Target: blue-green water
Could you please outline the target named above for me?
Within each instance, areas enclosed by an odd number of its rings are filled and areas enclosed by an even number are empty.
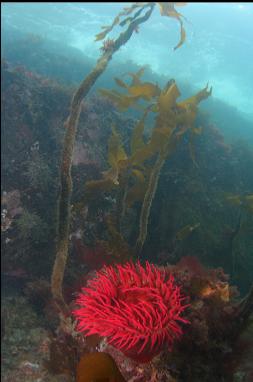
[[[141,65],[149,65],[154,74],[172,77],[189,89],[198,89],[204,86],[208,81],[213,87],[213,93],[212,100],[208,100],[204,107],[213,110],[214,104],[219,108],[217,115],[213,115],[213,119],[218,122],[229,138],[231,134],[236,140],[235,128],[231,125],[233,119],[238,127],[238,137],[245,136],[253,141],[250,125],[253,126],[253,68],[252,64],[253,54],[253,3],[190,3],[179,9],[186,18],[185,27],[187,35],[186,42],[180,49],[173,51],[173,47],[177,44],[179,37],[179,25],[177,20],[166,17],[161,17],[157,8],[148,22],[141,25],[139,33],[135,34],[127,44],[120,49],[113,59],[113,65],[122,64],[129,60]],[[18,4],[4,3],[2,7],[2,20],[3,42],[11,33],[24,34],[36,34],[47,40],[53,40],[61,45],[74,47],[93,60],[99,57],[101,42],[94,42],[94,36],[99,32],[102,25],[110,25],[113,19],[126,3],[107,4],[95,3],[44,3]],[[121,31],[119,26],[108,36],[113,39]],[[223,115],[218,104],[219,100],[226,105]],[[62,49],[62,53],[71,56],[71,52],[67,52]],[[231,112],[234,116],[231,121]],[[241,116],[241,122],[237,121]]]

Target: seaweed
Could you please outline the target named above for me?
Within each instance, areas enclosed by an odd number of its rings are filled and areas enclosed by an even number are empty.
[[[252,217],[253,211],[253,194],[249,194],[241,195],[237,194],[225,193],[225,200],[238,209],[238,213],[236,222],[235,226],[227,231],[227,241],[228,251],[232,260],[232,271],[235,276],[236,268],[238,264],[238,256],[234,250],[234,246],[236,238],[244,231],[249,231],[247,232],[253,233]]]
[[[146,100],[144,101],[149,101],[153,98],[159,95],[161,91],[158,85],[148,82],[141,82],[140,77],[144,73],[144,68],[142,68],[136,73],[128,73],[126,74],[133,77],[132,84],[128,85],[122,80],[118,78],[113,78],[118,86],[126,90],[126,93],[121,93],[115,90],[101,89],[99,91],[101,95],[108,97],[111,101],[115,103],[116,107],[121,111],[126,111],[130,107],[139,107],[135,104],[141,99]]]
[[[126,110],[130,107],[136,107],[144,112],[142,119],[136,126],[131,144],[131,152],[127,155],[116,129],[112,127],[112,135],[108,144],[108,160],[110,167],[103,175],[103,179],[89,182],[85,187],[91,196],[98,191],[108,191],[120,189],[117,206],[121,206],[117,210],[118,221],[124,215],[128,204],[143,197],[142,209],[140,214],[139,233],[136,243],[136,247],[140,251],[146,239],[148,222],[151,207],[159,179],[161,169],[167,157],[173,154],[184,133],[193,127],[198,103],[209,96],[212,92],[207,87],[191,98],[182,102],[177,103],[177,99],[180,94],[174,80],[170,81],[162,91],[158,85],[140,81],[145,69],[141,68],[137,73],[127,73],[133,79],[130,85],[126,84],[122,79],[116,78],[116,82],[126,93],[121,93],[115,90],[110,91],[106,89],[101,90],[102,94],[113,100],[120,110]],[[66,129],[64,138],[60,170],[60,188],[57,219],[58,229],[56,255],[51,278],[51,284],[52,294],[62,318],[69,314],[69,309],[63,298],[62,287],[65,269],[68,256],[70,221],[70,211],[72,191],[72,178],[71,171],[77,128],[83,100],[87,95],[99,77],[103,74],[114,54],[131,38],[132,34],[138,31],[138,27],[149,19],[156,5],[160,8],[160,15],[177,19],[180,24],[181,32],[180,41],[174,49],[178,48],[184,43],[186,35],[183,25],[183,17],[174,7],[180,4],[174,3],[135,3],[131,6],[125,8],[116,16],[111,25],[102,27],[103,31],[95,36],[95,40],[100,41],[105,39],[109,33],[118,25],[126,29],[114,40],[110,39],[104,40],[101,49],[101,55],[94,67],[80,85],[74,94],[71,102],[69,115],[64,125]],[[156,122],[150,139],[145,143],[144,138],[144,122],[148,112],[157,113]],[[139,100],[150,103],[146,108],[138,104]],[[117,238],[123,237],[119,231]],[[140,191],[142,186],[144,191]],[[128,197],[129,192],[132,196]]]
[[[196,229],[200,226],[200,223],[197,223],[193,225],[189,224],[180,229],[176,234],[175,240],[180,241],[184,240]]]
[[[166,16],[170,17],[175,18],[179,21],[180,25],[180,40],[176,46],[175,45],[174,50],[178,49],[185,41],[186,37],[186,33],[184,28],[183,25],[183,20],[182,22],[183,15],[176,11],[175,6],[182,6],[186,4],[187,3],[164,3],[160,2],[158,3],[157,3],[160,9],[160,13],[162,16]]]
[[[81,110],[82,101],[87,95],[97,80],[105,70],[114,53],[116,53],[131,37],[138,25],[148,20],[152,13],[155,4],[149,3],[147,12],[142,16],[135,18],[128,26],[125,32],[121,33],[114,43],[109,45],[108,49],[104,49],[94,68],[82,82],[74,94],[72,100],[70,108],[70,113],[64,125],[66,129],[63,146],[60,170],[60,178],[61,186],[58,207],[58,231],[56,256],[51,277],[51,283],[52,293],[56,304],[63,317],[69,314],[69,310],[63,298],[62,287],[63,280],[68,254],[69,238],[70,216],[70,206],[72,191],[72,180],[71,171],[74,146],[76,135],[77,127]],[[113,22],[112,28],[118,21],[117,17]]]
[[[239,207],[247,212],[251,213],[252,215],[253,211],[253,194],[241,195],[234,194],[230,194],[226,196],[227,201],[234,205]]]
[[[183,6],[187,3],[181,3],[165,2],[167,3],[159,2],[156,3],[142,2],[139,3],[134,3],[131,7],[127,7],[123,9],[123,11],[118,14],[115,18],[112,24],[108,26],[102,26],[103,31],[95,36],[95,41],[99,41],[104,39],[113,28],[117,25],[123,27],[130,23],[134,23],[136,19],[142,12],[142,11],[148,7],[154,7],[154,5],[157,5],[160,11],[160,15],[169,17],[174,18],[180,23],[180,40],[173,50],[175,50],[182,46],[185,41],[186,37],[186,33],[184,28],[182,19],[185,17],[175,9],[175,6]],[[133,16],[129,16],[132,12],[138,9]],[[125,19],[121,20],[121,17],[125,17],[123,16],[128,16]]]
[[[202,132],[202,127],[196,127],[194,123],[196,118],[199,103],[210,96],[213,88],[208,89],[208,85],[196,94],[180,103],[176,101],[181,94],[174,79],[170,80],[162,90],[157,85],[146,82],[142,82],[140,77],[144,74],[144,67],[136,73],[128,73],[132,78],[132,83],[128,85],[120,79],[115,79],[118,86],[124,89],[124,93],[120,93],[115,90],[102,90],[102,94],[115,102],[116,107],[120,110],[126,110],[132,105],[138,106],[138,100],[150,101],[144,108],[143,115],[134,128],[130,140],[130,152],[126,153],[119,136],[114,126],[108,145],[108,161],[111,167],[103,175],[103,180],[87,182],[86,189],[90,191],[96,189],[107,193],[111,187],[126,190],[118,193],[123,195],[121,211],[123,216],[127,207],[131,206],[136,201],[142,201],[142,205],[139,222],[139,232],[135,246],[136,254],[140,253],[146,238],[149,217],[153,199],[156,192],[161,170],[167,158],[173,154],[186,131],[190,133],[189,146],[190,154],[193,162],[197,167],[193,145],[193,137]],[[152,112],[156,114],[155,122],[149,139],[146,143],[144,137],[146,116]]]

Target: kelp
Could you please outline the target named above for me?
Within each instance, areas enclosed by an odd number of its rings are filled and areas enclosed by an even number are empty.
[[[154,5],[157,5],[160,11],[161,16],[164,16],[174,18],[179,21],[180,27],[180,40],[173,50],[175,50],[182,46],[185,41],[186,37],[186,32],[184,28],[183,23],[184,16],[174,8],[178,6],[183,6],[187,4],[187,3],[160,2],[155,3],[149,2],[141,2],[139,3],[134,3],[131,7],[127,7],[115,17],[112,24],[107,26],[102,26],[103,31],[99,33],[95,36],[95,41],[100,41],[104,39],[111,32],[115,26],[119,25],[120,27],[124,27],[130,23],[134,23],[137,17],[139,17],[145,8],[150,7],[154,7]],[[133,16],[128,16],[136,11]]]
[[[186,37],[186,33],[184,28],[182,18],[184,18],[183,15],[176,11],[175,6],[182,6],[186,4],[187,3],[172,3],[161,2],[157,3],[160,9],[160,13],[162,16],[166,16],[170,17],[175,18],[179,21],[180,25],[180,40],[176,46],[175,45],[174,50],[178,49],[181,45],[182,46],[185,41]]]
[[[117,226],[116,217],[110,214],[109,214],[106,219],[107,228],[109,236],[108,240],[98,240],[97,242],[100,246],[104,248],[107,254],[113,259],[114,259],[114,263],[119,262],[123,262],[132,259],[133,257],[132,251],[120,232],[118,231]]]
[[[89,92],[99,77],[102,75],[113,56],[131,37],[133,33],[137,32],[140,25],[149,19],[157,3],[149,2],[136,3],[126,8],[116,16],[111,25],[102,27],[103,31],[96,35],[96,41],[104,40],[107,35],[115,26],[126,27],[115,40],[104,41],[100,56],[91,72],[83,79],[80,85],[74,93],[71,102],[69,114],[64,124],[65,130],[60,168],[60,186],[57,216],[57,241],[56,254],[51,277],[51,288],[54,301],[63,317],[69,314],[69,309],[64,300],[62,288],[65,269],[68,257],[71,210],[71,201],[73,185],[71,171],[76,134],[80,115],[82,102]],[[119,101],[119,106],[125,110],[130,106],[134,106],[140,97],[149,101],[158,92],[158,88],[149,84],[142,84],[141,90],[137,79],[133,77],[133,82],[128,97],[124,97],[114,92],[114,99]],[[163,7],[163,3],[159,3],[162,13],[169,17],[175,17],[179,20],[181,27],[181,38],[176,48],[183,44],[185,37],[182,21],[182,15],[178,13],[175,9],[176,4],[170,3],[170,10],[166,11]],[[104,179],[102,183],[100,182],[93,183],[93,191],[97,186],[110,188],[115,186],[119,177],[117,172],[118,163]]]
[[[145,145],[144,139],[143,138],[145,126],[145,121],[149,111],[147,108],[143,115],[139,122],[138,122],[133,130],[131,138],[130,146],[132,154],[136,152],[137,150],[142,149]]]
[[[154,4],[149,2],[147,11],[129,23],[126,30],[119,35],[118,38],[108,45],[104,44],[106,49],[101,50],[102,53],[91,72],[85,77],[76,91],[73,96],[70,107],[70,112],[68,117],[64,124],[65,132],[60,169],[60,189],[58,205],[57,220],[57,246],[55,259],[51,277],[51,288],[54,301],[58,308],[63,318],[69,313],[69,309],[64,300],[62,287],[65,269],[68,256],[70,221],[70,213],[72,190],[72,180],[71,171],[73,156],[74,145],[76,137],[76,133],[83,99],[85,98],[96,81],[105,70],[114,53],[116,53],[123,45],[127,43],[140,24],[147,21],[151,15],[154,8]],[[112,27],[118,23],[119,15],[114,21]],[[133,5],[128,12],[131,13]],[[106,34],[109,30],[105,27]],[[123,12],[127,13],[126,8]],[[101,34],[100,38],[104,38]]]
[[[127,155],[124,149],[122,144],[120,135],[117,132],[115,127],[113,125],[112,130],[112,134],[109,140],[108,145],[108,162],[111,167],[111,171],[113,175],[113,180],[114,184],[119,184],[118,178],[121,166],[124,166],[124,163],[127,159]]]
[[[235,207],[238,211],[238,213],[234,227],[230,227],[226,238],[228,243],[227,245],[230,251],[232,262],[233,260],[232,266],[234,275],[236,271],[237,258],[236,251],[233,251],[234,242],[238,235],[248,232],[252,235],[253,231],[252,217],[253,211],[253,194],[249,194],[243,195],[228,193],[224,193],[224,197],[226,202],[228,202]]]
[[[120,111],[125,111],[130,107],[135,105],[140,97],[133,96],[131,95],[124,95],[120,93],[115,91],[116,90],[109,91],[106,89],[100,89],[99,92],[100,94],[109,98],[116,106]]]
[[[116,78],[114,79],[117,85],[127,91],[125,93],[121,93],[115,90],[101,89],[99,91],[101,95],[105,96],[111,100],[116,106],[120,111],[126,111],[130,107],[137,106],[138,101],[141,99],[148,101],[160,94],[161,91],[159,87],[149,82],[141,82],[140,78],[141,72],[137,72],[135,77],[133,77],[133,81],[130,85],[126,84],[122,79]],[[132,75],[132,73],[128,73],[126,74]]]
[[[166,158],[165,154],[161,151],[158,156],[154,166],[151,172],[144,197],[140,216],[139,227],[139,234],[136,242],[135,249],[137,254],[139,254],[142,248],[146,238],[147,232],[148,220],[153,199],[156,191],[159,178],[161,169],[163,165]]]
[[[127,155],[123,147],[121,140],[121,138],[116,129],[115,126],[112,126],[112,133],[109,139],[108,146],[108,164],[110,165],[110,169],[103,172],[103,179],[99,180],[93,180],[86,182],[85,188],[87,193],[91,195],[96,196],[96,191],[109,191],[115,187],[119,185],[119,176],[120,170],[126,166],[127,162]]]
[[[253,213],[253,194],[242,195],[234,194],[230,194],[226,195],[227,202],[228,201],[232,204],[239,207],[248,212]]]
[[[190,156],[194,165],[197,167],[199,167],[197,162],[196,159],[194,144],[194,142],[196,135],[200,135],[202,132],[202,127],[192,127],[189,132],[189,150]]]
[[[124,26],[134,21],[141,13],[146,7],[151,6],[150,3],[134,3],[131,7],[127,7],[123,9],[123,11],[118,14],[113,21],[112,25],[107,26],[103,26],[100,28],[104,30],[95,36],[95,41],[99,41],[104,39],[111,30],[117,25]],[[121,17],[126,16],[127,16],[133,12],[136,8],[141,8],[135,14],[133,17],[128,17],[120,22]]]
[[[180,229],[176,234],[176,240],[181,241],[185,240],[186,238],[190,236],[192,232],[196,230],[200,225],[200,223],[197,223],[193,225],[189,224]]]
[[[174,79],[170,80],[162,90],[155,84],[141,81],[141,77],[145,71],[143,67],[136,73],[127,73],[132,77],[132,81],[129,85],[119,78],[114,79],[118,86],[123,89],[125,93],[120,93],[115,90],[110,90],[103,91],[103,95],[111,99],[117,97],[116,107],[126,109],[131,105],[137,106],[139,100],[150,101],[144,109],[143,115],[134,127],[130,140],[130,153],[124,149],[119,134],[113,126],[112,133],[108,143],[108,162],[111,168],[103,174],[103,181],[96,181],[100,190],[106,192],[109,188],[103,188],[103,182],[107,186],[125,190],[120,192],[122,205],[121,210],[123,216],[127,208],[132,206],[137,201],[142,201],[139,225],[139,233],[135,247],[137,254],[141,250],[146,238],[149,215],[152,203],[157,187],[161,170],[168,156],[172,155],[186,132],[190,133],[189,144],[190,155],[194,164],[197,165],[193,146],[193,136],[201,134],[202,128],[194,126],[199,102],[211,96],[212,88],[208,89],[208,85],[195,95],[181,102],[177,102],[180,92]],[[156,114],[155,123],[149,139],[145,139],[145,123],[147,115],[151,112]],[[95,186],[94,181],[87,183],[86,187],[90,188]]]

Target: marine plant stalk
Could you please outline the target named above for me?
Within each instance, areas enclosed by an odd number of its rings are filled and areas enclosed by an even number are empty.
[[[169,148],[173,139],[175,147],[177,141],[174,137],[170,137],[163,148],[159,151],[153,168],[150,175],[148,184],[147,188],[142,205],[139,223],[139,234],[135,246],[135,251],[138,257],[140,253],[146,239],[148,226],[149,217],[153,199],[156,193],[158,183],[161,171],[162,168],[166,160]]]
[[[53,298],[60,312],[64,315],[69,313],[68,308],[64,300],[62,287],[66,263],[68,256],[69,233],[70,221],[70,205],[72,193],[72,179],[71,172],[73,153],[77,129],[81,108],[81,103],[97,80],[105,70],[114,53],[129,40],[132,35],[137,29],[138,25],[148,20],[152,13],[155,3],[150,3],[148,11],[142,17],[136,18],[129,24],[127,30],[121,33],[111,46],[106,50],[98,60],[95,66],[88,76],[83,80],[73,97],[70,108],[70,113],[64,125],[66,129],[64,140],[60,171],[60,183],[61,187],[60,192],[58,208],[58,231],[56,255],[51,278],[51,287]]]

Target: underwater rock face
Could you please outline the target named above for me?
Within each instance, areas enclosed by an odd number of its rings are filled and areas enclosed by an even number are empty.
[[[180,323],[189,323],[189,321],[183,318],[182,314],[188,305],[184,304],[185,297],[181,294],[180,289],[175,283],[173,276],[166,273],[147,261],[145,267],[140,264],[127,263],[123,265],[107,266],[98,272],[94,279],[89,280],[87,288],[83,288],[76,301],[80,308],[72,312],[78,321],[78,330],[84,332],[87,336],[95,334],[107,337],[108,343],[120,350],[127,356],[141,362],[148,362],[156,355],[160,353],[165,345],[168,349],[172,349],[174,341],[183,335]]]
[[[48,356],[48,346],[50,341],[49,336],[49,332],[43,327],[42,322],[27,300],[21,295],[5,296],[2,299],[3,308],[1,320],[3,326],[2,339],[2,359],[1,380],[4,382],[14,381],[12,382],[24,381],[31,382],[36,380],[47,381],[49,377],[43,361]]]

